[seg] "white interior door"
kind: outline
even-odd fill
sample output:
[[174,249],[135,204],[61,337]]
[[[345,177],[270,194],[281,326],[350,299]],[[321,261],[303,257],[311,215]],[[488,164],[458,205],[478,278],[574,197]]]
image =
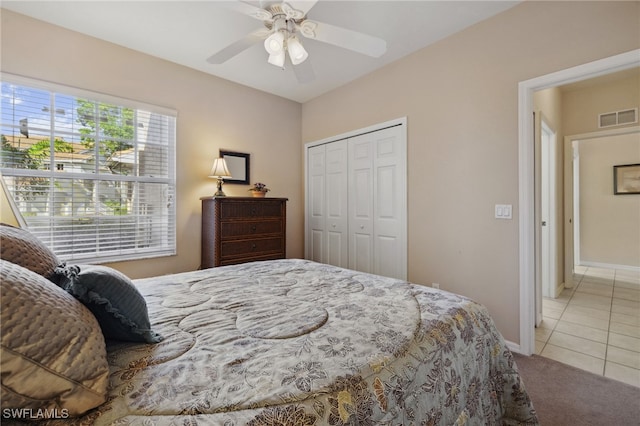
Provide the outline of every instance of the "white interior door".
[[573,240],[574,265],[582,265],[580,245],[580,196],[580,153],[579,149],[580,143],[579,139],[578,140],[573,141],[573,187],[573,206],[574,228]]
[[535,261],[534,290],[535,326],[537,327],[541,324],[543,317],[542,265],[541,247],[542,245],[542,210],[540,201],[542,197],[542,164],[541,133],[541,113],[534,113],[533,134],[534,135],[535,177],[534,183],[535,187],[535,197],[536,201],[534,209],[534,213],[536,224],[534,235],[536,252]]
[[566,207],[566,211],[570,212],[572,223],[568,226],[569,232],[565,234],[565,254],[566,258],[565,285],[570,288],[573,288],[573,276],[576,265],[581,265],[580,244],[580,214],[579,210],[580,202],[580,168],[579,145],[579,140],[572,140],[569,138],[565,138],[565,150],[571,149],[570,163],[570,167],[566,169],[565,176],[570,184],[565,186],[570,192],[565,198],[565,202],[570,204]]
[[541,156],[542,162],[541,166],[542,170],[541,177],[541,214],[542,218],[541,227],[541,245],[542,293],[544,297],[557,298],[557,257],[556,216],[556,140],[555,133],[542,117],[541,124]]

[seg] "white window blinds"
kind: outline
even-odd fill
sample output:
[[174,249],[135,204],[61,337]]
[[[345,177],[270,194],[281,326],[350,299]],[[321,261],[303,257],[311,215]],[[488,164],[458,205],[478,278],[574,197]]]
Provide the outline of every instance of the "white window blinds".
[[28,228],[65,261],[104,262],[175,254],[175,147],[176,115],[174,111],[98,94],[2,74],[1,144],[0,169],[8,190]]

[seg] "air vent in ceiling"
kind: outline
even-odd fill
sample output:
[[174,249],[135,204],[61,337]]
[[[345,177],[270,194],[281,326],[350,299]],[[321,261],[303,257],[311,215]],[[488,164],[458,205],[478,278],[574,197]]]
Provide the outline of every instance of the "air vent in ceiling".
[[635,109],[630,109],[607,113],[599,114],[599,128],[607,127],[630,124],[637,123],[638,121],[638,108],[633,108]]

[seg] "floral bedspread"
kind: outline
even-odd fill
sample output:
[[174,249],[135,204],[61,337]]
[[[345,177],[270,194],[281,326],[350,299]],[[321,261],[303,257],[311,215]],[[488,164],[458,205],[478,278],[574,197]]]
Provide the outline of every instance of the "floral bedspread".
[[166,338],[157,345],[110,343],[108,349],[111,372],[109,401],[74,422],[79,424],[200,425],[486,425],[537,424],[536,414],[505,343],[483,307],[461,296],[397,280],[370,275],[308,261],[290,259],[230,266],[134,281],[147,300],[152,327]]

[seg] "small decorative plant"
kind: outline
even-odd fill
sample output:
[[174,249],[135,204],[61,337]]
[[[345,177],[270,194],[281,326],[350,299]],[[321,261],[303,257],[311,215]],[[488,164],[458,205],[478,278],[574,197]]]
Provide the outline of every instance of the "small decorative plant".
[[252,188],[249,189],[249,191],[256,192],[260,192],[265,193],[271,190],[266,187],[266,184],[259,182],[258,182],[254,184]]

